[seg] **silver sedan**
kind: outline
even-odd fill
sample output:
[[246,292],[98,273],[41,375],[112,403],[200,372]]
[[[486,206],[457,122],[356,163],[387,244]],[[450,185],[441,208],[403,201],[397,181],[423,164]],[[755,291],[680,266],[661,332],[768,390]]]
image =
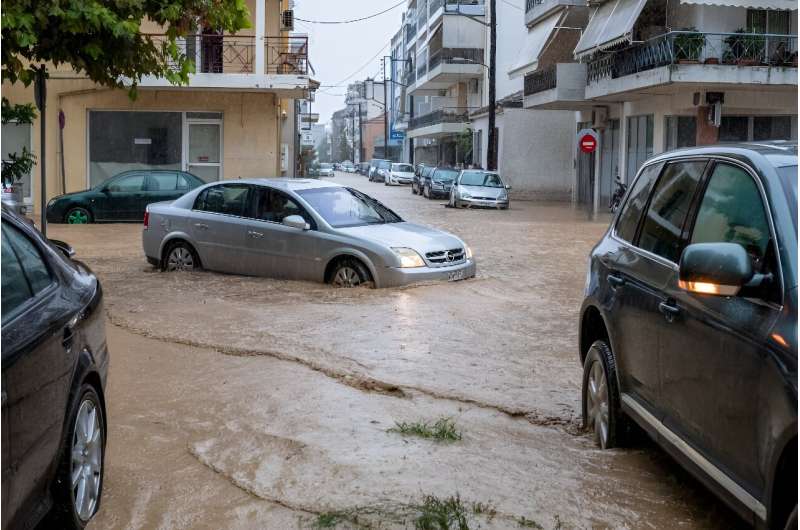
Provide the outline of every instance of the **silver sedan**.
[[431,280],[459,280],[476,276],[476,266],[470,249],[462,240],[446,232],[407,222],[378,201],[356,190],[325,181],[290,179],[254,179],[214,183],[196,189],[173,202],[152,204],[147,207],[143,232],[143,248],[148,261],[164,270],[191,270],[201,268],[222,272],[300,280],[323,281],[344,288],[370,283],[377,287],[396,286]]
[[508,209],[509,205],[508,192],[512,186],[506,185],[496,172],[480,170],[462,170],[451,188],[449,198],[449,206],[458,208],[463,207],[474,207]]

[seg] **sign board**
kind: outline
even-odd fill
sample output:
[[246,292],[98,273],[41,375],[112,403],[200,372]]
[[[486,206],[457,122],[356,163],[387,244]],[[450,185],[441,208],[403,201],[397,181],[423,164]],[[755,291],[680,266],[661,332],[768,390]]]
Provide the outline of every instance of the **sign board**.
[[303,132],[301,135],[301,140],[300,142],[302,146],[308,146],[310,147],[315,145],[314,136],[312,133],[308,132]]
[[137,145],[151,145],[152,143],[152,139],[150,138],[134,138],[134,144]]
[[578,148],[584,153],[593,153],[597,149],[598,143],[598,136],[595,130],[589,129],[584,129],[579,131],[577,136]]
[[392,128],[390,135],[390,139],[393,140],[404,140],[406,136],[404,131],[397,131],[393,129]]

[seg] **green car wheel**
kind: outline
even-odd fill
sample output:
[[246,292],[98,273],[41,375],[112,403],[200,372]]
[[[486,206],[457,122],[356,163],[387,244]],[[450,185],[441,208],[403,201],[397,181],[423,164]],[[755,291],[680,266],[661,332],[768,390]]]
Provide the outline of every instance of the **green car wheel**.
[[82,208],[74,208],[69,210],[66,216],[66,220],[67,224],[87,224],[91,222],[91,215],[86,209]]

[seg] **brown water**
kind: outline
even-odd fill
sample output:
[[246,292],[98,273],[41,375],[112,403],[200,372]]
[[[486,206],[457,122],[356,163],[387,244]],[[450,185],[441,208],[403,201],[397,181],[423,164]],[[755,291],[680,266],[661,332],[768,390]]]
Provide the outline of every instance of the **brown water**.
[[[142,258],[139,225],[53,226],[50,235],[69,241],[104,282],[112,359],[109,393],[109,448],[103,504],[94,528],[270,528],[309,527],[319,512],[381,506],[367,521],[392,528],[392,509],[431,494],[443,497],[458,494],[466,502],[492,503],[499,515],[474,519],[485,528],[515,528],[522,516],[546,527],[729,528],[741,523],[659,450],[645,443],[637,448],[602,452],[579,430],[581,369],[577,351],[577,321],[588,253],[607,225],[565,205],[516,202],[508,212],[452,210],[412,195],[409,190],[368,183],[364,177],[339,175],[335,178],[370,193],[407,219],[455,232],[472,246],[479,266],[476,280],[398,289],[336,290],[323,285],[207,273],[167,274],[154,272]],[[386,432],[397,421],[433,420],[449,416],[463,433],[461,442],[441,444]]]

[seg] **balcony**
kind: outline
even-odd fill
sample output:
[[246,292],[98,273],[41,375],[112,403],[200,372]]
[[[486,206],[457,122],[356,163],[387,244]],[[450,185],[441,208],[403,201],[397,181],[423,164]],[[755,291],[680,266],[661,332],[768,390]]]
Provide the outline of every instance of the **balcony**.
[[560,8],[566,6],[570,6],[583,7],[587,6],[586,0],[526,0],[525,24],[530,27]]
[[655,86],[673,83],[715,85],[786,85],[797,86],[797,35],[787,35],[743,33],[707,33],[676,30],[613,53],[606,53],[588,64],[586,98],[601,98],[614,94],[645,89]]
[[430,52],[425,70],[422,64],[418,65],[417,77],[415,85],[409,88],[410,93],[422,91],[443,90],[455,83],[468,79],[481,78],[484,73],[484,50],[477,48],[442,48]]
[[[180,51],[195,64],[195,72],[189,75],[189,87],[196,88],[249,90],[260,89],[295,92],[308,87],[308,36],[263,37],[263,49],[257,49],[255,36],[197,34],[178,39],[177,43]],[[141,87],[177,88],[164,79],[147,76],[140,81]],[[167,35],[149,34],[148,38],[158,47],[167,42]]]
[[464,107],[448,107],[433,111],[433,112],[409,119],[407,136],[410,138],[417,138],[422,137],[433,138],[458,134],[464,131],[469,123],[469,113],[475,109]]
[[559,63],[547,68],[535,71],[525,76],[524,91],[524,108],[530,108],[556,110],[578,110],[592,104],[586,101],[585,94],[587,78],[587,65],[580,63]]

